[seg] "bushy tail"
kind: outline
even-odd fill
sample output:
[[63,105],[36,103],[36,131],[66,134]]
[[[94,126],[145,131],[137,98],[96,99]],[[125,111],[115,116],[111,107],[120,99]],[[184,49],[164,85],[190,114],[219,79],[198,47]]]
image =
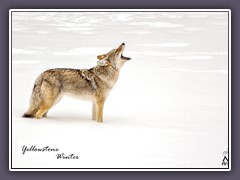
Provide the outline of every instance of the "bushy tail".
[[35,117],[36,112],[39,110],[39,106],[40,106],[42,100],[41,99],[41,95],[40,97],[41,92],[41,88],[43,80],[43,75],[41,74],[36,80],[33,88],[30,100],[29,108],[28,108],[27,112],[24,113],[22,117],[28,118],[32,118]]
[[[34,115],[29,113],[29,112],[24,113],[22,117],[24,117],[24,118],[33,118],[33,117],[36,117]],[[29,113],[29,114],[28,113]]]

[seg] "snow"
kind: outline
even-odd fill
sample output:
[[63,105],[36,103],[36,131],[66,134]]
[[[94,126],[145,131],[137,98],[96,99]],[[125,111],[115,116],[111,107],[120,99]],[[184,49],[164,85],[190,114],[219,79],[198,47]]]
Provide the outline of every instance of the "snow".
[[[228,19],[227,12],[12,12],[12,168],[19,168],[225,168],[222,164],[222,153],[228,150]],[[38,74],[47,69],[60,67],[73,68],[89,68],[95,66],[97,61],[97,55],[103,54],[116,47],[124,41],[126,45],[124,55],[133,58],[122,69],[119,80],[107,99],[104,110],[104,123],[98,123],[91,119],[91,103],[67,97],[62,99],[57,105],[50,110],[48,117],[40,120],[22,118],[21,116],[27,109],[30,96],[34,81]],[[30,147],[34,145],[38,148],[49,147],[59,149],[59,153],[63,153],[67,155],[73,154],[79,157],[78,159],[56,159],[56,152],[26,152],[23,156],[22,149],[24,145]]]

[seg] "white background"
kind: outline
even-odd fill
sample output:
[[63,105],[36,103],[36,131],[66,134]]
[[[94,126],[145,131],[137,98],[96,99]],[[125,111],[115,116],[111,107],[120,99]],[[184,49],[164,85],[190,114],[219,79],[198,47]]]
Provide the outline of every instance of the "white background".
[[[58,168],[62,167],[75,168],[222,168],[223,151],[228,150],[228,12],[223,12],[12,12],[12,156],[13,168]],[[27,110],[31,92],[36,76],[46,69],[62,67],[71,68],[90,68],[96,65],[96,56],[119,46],[123,41],[126,45],[124,55],[132,58],[122,69],[119,80],[107,99],[104,111],[104,123],[98,123],[91,120],[91,103],[66,97],[50,110],[48,117],[41,120],[21,118],[22,114]],[[35,145],[39,148],[47,146],[60,149],[61,153],[78,155],[79,160],[56,160],[56,153],[27,152],[24,156],[21,149],[22,145]]]

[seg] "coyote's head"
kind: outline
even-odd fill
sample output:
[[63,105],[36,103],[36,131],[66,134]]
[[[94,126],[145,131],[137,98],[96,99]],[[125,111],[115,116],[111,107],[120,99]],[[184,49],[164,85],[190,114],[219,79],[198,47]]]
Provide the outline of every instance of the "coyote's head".
[[110,51],[106,54],[101,55],[97,56],[97,57],[99,61],[98,60],[98,65],[103,66],[111,66],[116,69],[120,69],[126,61],[130,60],[132,58],[126,57],[123,56],[123,52],[125,47],[125,43],[123,43],[116,49],[114,49]]

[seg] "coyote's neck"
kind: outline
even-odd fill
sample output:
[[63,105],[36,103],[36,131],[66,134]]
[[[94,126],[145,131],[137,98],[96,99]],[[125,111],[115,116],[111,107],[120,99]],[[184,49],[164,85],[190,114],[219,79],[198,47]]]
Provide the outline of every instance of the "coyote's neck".
[[98,65],[94,67],[89,70],[91,71],[95,74],[98,79],[99,77],[99,80],[104,81],[106,84],[107,85],[111,88],[113,87],[118,79],[119,75],[119,69],[115,69],[114,67],[110,66],[100,66]]

